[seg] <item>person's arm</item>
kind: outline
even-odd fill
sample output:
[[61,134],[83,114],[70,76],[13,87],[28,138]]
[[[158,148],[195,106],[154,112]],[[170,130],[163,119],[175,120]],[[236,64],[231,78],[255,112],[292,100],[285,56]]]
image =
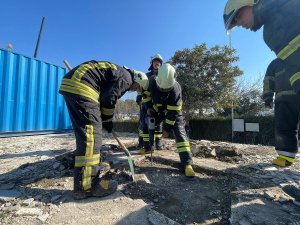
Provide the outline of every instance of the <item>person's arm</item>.
[[[119,98],[121,98],[130,87],[131,85],[130,80],[126,79],[126,77],[121,77],[115,81],[112,81],[111,86],[106,89],[102,92],[100,94],[100,103],[101,117],[103,122],[106,123],[110,123],[112,124],[112,121],[114,113],[116,103]],[[103,124],[104,128],[105,128],[106,124]],[[112,125],[110,125],[112,129]],[[106,131],[110,131],[112,130],[108,130]]]
[[181,113],[182,107],[182,99],[181,88],[179,84],[177,83],[176,83],[173,90],[172,90],[170,94],[168,104],[167,102],[167,107],[166,118],[164,122],[164,126],[163,130],[167,132],[170,132],[173,128],[176,121],[177,116]]
[[273,99],[275,87],[275,68],[276,61],[272,61],[268,67],[264,78],[263,87],[263,96],[262,96],[264,103],[265,101],[265,106],[269,108],[273,108]]

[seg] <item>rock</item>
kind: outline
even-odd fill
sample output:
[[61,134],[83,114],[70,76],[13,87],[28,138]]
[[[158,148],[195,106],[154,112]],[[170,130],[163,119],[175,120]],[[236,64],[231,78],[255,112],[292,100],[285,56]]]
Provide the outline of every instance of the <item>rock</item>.
[[39,216],[38,215],[38,219],[43,222],[46,222],[47,218],[48,220],[49,214],[44,214]]
[[145,174],[135,174],[134,177],[134,182],[137,183],[144,183],[148,184],[152,183],[150,181]]
[[275,167],[267,167],[262,170],[269,171],[277,171],[279,170]]
[[20,204],[23,206],[33,206],[34,204],[34,198],[30,198],[28,199],[27,199]]
[[1,210],[5,212],[14,212],[19,210],[20,209],[20,205],[16,205],[16,206],[3,207]]
[[45,156],[41,156],[40,160],[46,160],[50,158],[51,157]]
[[42,215],[42,210],[38,208],[20,208],[15,214],[15,215],[20,216],[38,216]]
[[13,190],[0,190],[0,201],[5,202],[11,201],[21,196],[21,193],[19,191]]
[[150,223],[150,224],[155,225],[180,225],[180,224],[158,212],[154,210],[150,209],[149,208],[148,215],[148,219]]

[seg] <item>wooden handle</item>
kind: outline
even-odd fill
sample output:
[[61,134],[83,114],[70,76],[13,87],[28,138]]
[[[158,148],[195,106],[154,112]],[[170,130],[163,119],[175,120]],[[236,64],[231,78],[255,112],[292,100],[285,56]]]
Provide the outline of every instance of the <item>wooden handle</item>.
[[72,70],[72,68],[70,64],[69,64],[67,60],[65,60],[63,61],[66,66],[69,70]]
[[127,148],[126,147],[121,141],[117,135],[113,130],[112,133],[114,137],[122,149],[125,151],[126,155],[131,157],[131,155]]

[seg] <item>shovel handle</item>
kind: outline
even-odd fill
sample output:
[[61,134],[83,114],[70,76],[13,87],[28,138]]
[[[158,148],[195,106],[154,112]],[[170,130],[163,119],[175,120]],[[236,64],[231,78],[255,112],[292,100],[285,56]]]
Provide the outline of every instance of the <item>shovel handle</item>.
[[66,66],[68,69],[68,70],[72,70],[72,68],[70,64],[69,64],[67,60],[65,60],[63,61]]
[[113,137],[114,137],[120,146],[124,151],[126,154],[126,155],[131,157],[131,155],[127,148],[126,147],[122,142],[114,131],[112,131],[112,133]]

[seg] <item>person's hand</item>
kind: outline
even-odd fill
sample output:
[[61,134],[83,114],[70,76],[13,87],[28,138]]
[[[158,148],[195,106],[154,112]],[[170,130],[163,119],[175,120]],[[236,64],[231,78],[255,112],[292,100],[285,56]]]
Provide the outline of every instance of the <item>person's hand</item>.
[[169,132],[168,132],[164,130],[162,136],[164,138],[170,137],[169,136]]
[[141,106],[141,101],[136,101],[137,105]]
[[265,107],[271,109],[273,108],[273,100],[267,100],[269,101],[265,101]]
[[108,122],[103,122],[103,128],[109,133],[111,133],[113,128],[113,122],[111,121],[106,121]]

